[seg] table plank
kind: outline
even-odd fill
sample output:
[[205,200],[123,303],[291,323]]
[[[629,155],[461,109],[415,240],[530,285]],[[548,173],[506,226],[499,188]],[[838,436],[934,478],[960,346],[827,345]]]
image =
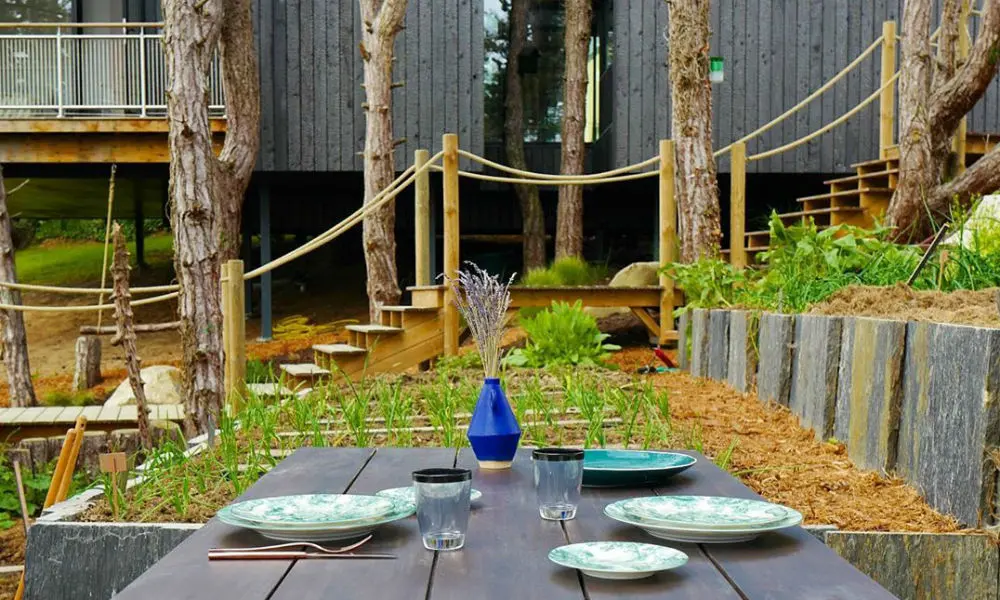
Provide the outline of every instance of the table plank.
[[[226,525],[214,518],[116,596],[117,600],[175,600],[212,598],[217,599],[238,598],[242,600],[267,599],[291,566],[290,561],[220,561],[208,562],[207,550],[214,547],[249,547],[271,543],[253,532]],[[372,450],[352,448],[331,452],[315,448],[301,448],[260,479],[239,500],[298,493],[340,493],[345,491],[372,455]]]
[[[776,532],[767,533],[751,542],[732,544],[700,544],[704,551],[748,600],[764,599],[825,600],[889,600],[895,597],[799,526]],[[655,490],[659,494],[717,495],[756,499],[762,498],[703,456],[695,453],[688,453],[698,457],[698,463],[682,476]]]
[[638,528],[617,522],[604,515],[604,507],[611,502],[628,498],[654,495],[650,488],[584,488],[576,519],[566,522],[565,527],[571,543],[586,541],[630,541],[663,545],[678,549],[689,556],[689,562],[681,568],[659,573],[647,579],[631,581],[611,581],[584,576],[583,581],[588,597],[593,600],[668,597],[674,600],[726,600],[730,599],[739,600],[740,596],[698,545],[663,541],[650,536]]
[[[296,600],[339,598],[424,598],[429,581],[435,553],[425,549],[420,540],[416,516],[377,529],[374,539],[361,548],[359,552],[393,553],[398,557],[393,560],[340,561],[336,560],[313,560],[297,561],[272,597],[275,600]],[[350,493],[371,494],[383,489],[410,485],[412,471],[424,468],[454,466],[456,449],[440,448],[417,449],[405,448],[381,448],[374,456],[351,487]],[[336,448],[328,452],[340,452]]]
[[459,551],[438,553],[429,597],[435,600],[452,599],[544,600],[572,599],[577,600],[584,598],[577,572],[552,564],[546,557],[550,550],[567,542],[560,522],[543,520],[539,517],[529,450],[520,450],[511,470],[491,471],[479,470],[471,449],[461,449],[457,465],[473,469],[473,486],[483,492],[481,506],[472,512],[465,548]]

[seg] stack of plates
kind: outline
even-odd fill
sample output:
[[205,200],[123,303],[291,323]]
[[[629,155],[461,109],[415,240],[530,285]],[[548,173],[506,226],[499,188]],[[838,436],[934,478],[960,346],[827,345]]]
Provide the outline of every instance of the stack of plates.
[[748,541],[763,533],[797,525],[802,522],[802,515],[793,509],[762,501],[723,497],[701,496],[657,496],[622,500],[608,505],[605,509],[605,514],[613,519],[640,527],[652,536],[662,539],[685,542],[704,543],[724,543]]
[[351,539],[366,535],[381,525],[410,516],[414,511],[412,504],[374,496],[331,494],[312,494],[255,499],[230,505],[220,510],[217,515],[224,523],[253,530],[268,538],[283,541],[308,541],[315,542]]

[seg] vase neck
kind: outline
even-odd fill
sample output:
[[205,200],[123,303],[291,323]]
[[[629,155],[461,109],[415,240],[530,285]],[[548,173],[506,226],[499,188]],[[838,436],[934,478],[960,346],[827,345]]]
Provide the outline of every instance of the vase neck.
[[487,377],[488,378],[484,378],[484,383],[487,385],[499,385],[501,379],[497,378],[493,378]]

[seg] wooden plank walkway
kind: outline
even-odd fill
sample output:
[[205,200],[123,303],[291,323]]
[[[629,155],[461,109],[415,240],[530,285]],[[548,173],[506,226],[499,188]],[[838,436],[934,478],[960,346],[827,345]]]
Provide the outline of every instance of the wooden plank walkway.
[[[137,406],[131,406],[31,407],[0,408],[0,438],[13,442],[29,437],[42,437],[64,433],[66,429],[72,427],[78,417],[83,416],[88,420],[88,430],[109,430],[135,427],[137,419]],[[183,405],[150,405],[150,420],[182,421],[185,415]]]

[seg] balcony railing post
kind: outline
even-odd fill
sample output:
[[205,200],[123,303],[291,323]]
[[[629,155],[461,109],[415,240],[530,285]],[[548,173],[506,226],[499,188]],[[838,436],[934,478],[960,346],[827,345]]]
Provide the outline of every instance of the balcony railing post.
[[64,107],[64,94],[63,59],[62,36],[62,27],[56,27],[56,69],[57,109],[57,113],[58,117],[63,117],[65,112]]
[[140,105],[141,103],[140,114],[143,118],[147,116],[146,65],[147,63],[145,55],[145,27],[139,27],[139,52],[140,92]]

